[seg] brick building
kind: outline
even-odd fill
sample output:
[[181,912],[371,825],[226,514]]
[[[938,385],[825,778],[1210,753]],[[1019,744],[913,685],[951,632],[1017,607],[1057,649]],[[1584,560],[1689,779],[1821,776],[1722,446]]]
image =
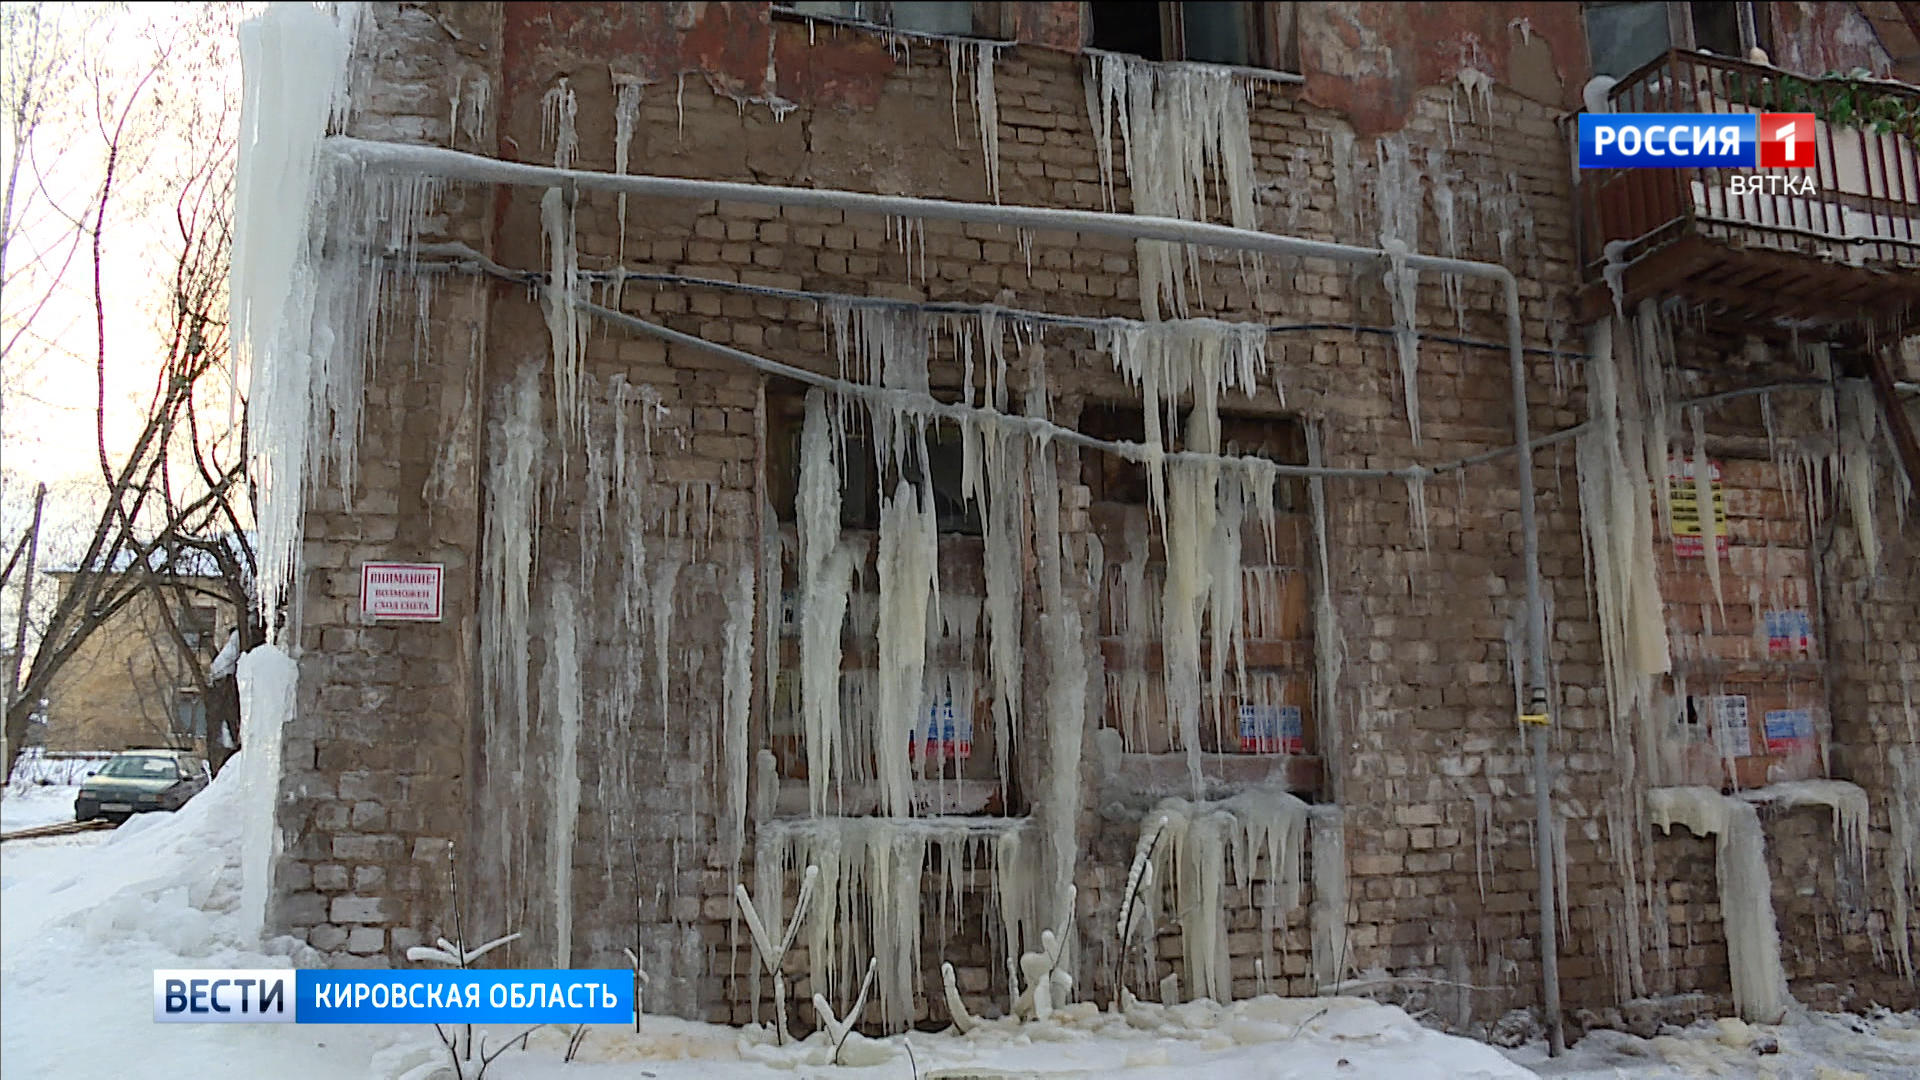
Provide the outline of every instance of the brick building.
[[[263,535],[292,545],[285,617],[302,684],[285,740],[272,922],[345,964],[387,964],[452,927],[451,870],[473,936],[522,931],[510,963],[608,967],[642,955],[653,1009],[742,1022],[769,1009],[734,886],[783,923],[810,864],[819,884],[786,969],[797,995],[847,999],[874,957],[882,1025],[944,1024],[952,987],[975,1013],[1010,1008],[1018,959],[1056,928],[1080,998],[1316,994],[1354,977],[1470,1032],[1542,1001],[1542,917],[1526,665],[1527,576],[1508,330],[1520,340],[1542,607],[1557,969],[1563,1006],[1585,1023],[1778,1007],[1777,972],[1804,1002],[1911,1004],[1920,818],[1920,580],[1905,512],[1916,354],[1898,338],[1917,298],[1913,133],[1821,127],[1827,156],[1818,196],[1734,204],[1710,174],[1575,174],[1567,126],[1577,110],[1720,111],[1781,104],[1778,68],[1719,57],[1761,51],[1792,70],[1888,72],[1913,50],[1875,5],[1625,5],[563,4],[369,5],[357,30],[345,135],[322,147],[313,280],[383,278],[386,316],[316,301],[291,333],[371,346],[297,372],[293,432],[315,426],[313,461],[283,463]],[[1122,236],[732,196],[618,193],[614,173],[1213,221],[1360,250],[1247,254]],[[359,610],[367,561],[442,563],[446,614],[435,623],[377,621]],[[1853,82],[1910,110],[1910,86]],[[579,172],[490,172],[475,157]]]

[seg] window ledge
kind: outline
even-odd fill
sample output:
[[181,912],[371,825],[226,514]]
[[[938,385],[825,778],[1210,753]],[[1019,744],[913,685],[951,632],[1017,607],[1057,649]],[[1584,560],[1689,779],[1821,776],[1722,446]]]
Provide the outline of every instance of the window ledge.
[[[1315,755],[1283,755],[1203,753],[1199,754],[1206,798],[1224,797],[1251,787],[1276,786],[1303,796],[1322,786],[1323,761]],[[1192,784],[1185,752],[1157,753],[1121,753],[1111,760],[1107,781],[1141,795],[1193,797]]]
[[1302,85],[1306,81],[1304,75],[1272,69],[1260,68],[1239,65],[1187,60],[1171,61],[1157,61],[1129,53],[1121,53],[1088,47],[1081,51],[1087,56],[1120,56],[1167,69],[1189,68],[1199,70],[1224,70],[1234,76],[1250,80],[1292,85]]
[[838,15],[810,14],[773,5],[769,11],[773,20],[810,24],[823,24],[883,36],[908,38],[928,43],[969,42],[1001,48],[1014,46],[1019,42],[959,34],[941,34],[911,29],[904,29],[868,20]]
[[[916,779],[913,784],[913,800],[915,813],[937,817],[958,816],[970,819],[977,816],[992,820],[1014,820],[987,811],[999,796],[999,783],[986,780],[950,779],[944,781]],[[878,816],[879,797],[876,785],[869,783],[837,785],[829,799],[830,806],[845,817]],[[805,780],[783,779],[773,812],[776,818],[806,818],[809,814],[809,787]]]

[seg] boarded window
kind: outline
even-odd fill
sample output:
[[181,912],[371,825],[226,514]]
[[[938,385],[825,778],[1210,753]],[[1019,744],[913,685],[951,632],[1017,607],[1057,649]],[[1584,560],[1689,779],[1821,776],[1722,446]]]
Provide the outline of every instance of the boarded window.
[[[1203,705],[1199,736],[1202,753],[1235,756],[1314,755],[1313,654],[1309,617],[1311,580],[1306,569],[1311,524],[1304,482],[1281,477],[1274,490],[1274,529],[1270,538],[1251,512],[1241,532],[1241,655],[1227,654],[1222,686],[1211,686],[1212,649],[1230,649],[1231,641],[1206,632],[1202,644]],[[1091,493],[1090,519],[1105,556],[1100,633],[1107,674],[1107,706],[1102,725],[1119,731],[1128,752],[1167,755],[1187,750],[1167,716],[1161,619],[1166,567],[1163,529],[1148,516],[1149,482],[1143,467],[1106,455],[1083,455],[1082,480]],[[1278,419],[1222,417],[1221,430],[1225,450],[1296,464],[1305,460],[1304,434],[1296,423]],[[1111,439],[1142,440],[1144,424],[1139,408],[1094,406],[1083,413],[1081,427],[1089,434]]]
[[[1811,546],[1804,496],[1785,485],[1773,461],[1737,458],[1712,459],[1708,471],[1712,506],[1702,507],[1688,454],[1670,460],[1666,510],[1657,555],[1674,671],[1668,686],[1674,701],[1670,740],[1678,773],[1669,783],[1746,787],[1822,775],[1827,724],[1824,646],[1819,631]],[[1720,583],[1717,595],[1707,562],[1717,548]]]
[[[869,735],[875,728],[880,674],[878,544],[881,492],[928,477],[934,504],[938,545],[939,617],[927,635],[926,686],[913,728],[916,814],[997,814],[1021,812],[1025,806],[1015,776],[1003,777],[995,737],[993,686],[988,667],[989,636],[984,613],[985,583],[981,510],[963,491],[961,438],[957,426],[930,424],[925,436],[925,468],[918,438],[910,437],[905,462],[880,468],[862,408],[848,410],[845,442],[839,445],[842,540],[853,562],[841,637],[840,741],[833,813],[851,816],[877,812],[878,800],[873,780],[879,764]],[[802,704],[801,589],[796,515],[806,398],[797,391],[768,394],[767,490],[783,539],[779,661],[769,734],[782,782],[780,813],[805,813],[809,768]]]

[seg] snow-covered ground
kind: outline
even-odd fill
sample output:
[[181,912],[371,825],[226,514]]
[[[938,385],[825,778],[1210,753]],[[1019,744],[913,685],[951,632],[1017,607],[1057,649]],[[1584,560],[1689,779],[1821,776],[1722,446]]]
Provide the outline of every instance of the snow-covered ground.
[[17,784],[7,784],[0,798],[0,832],[9,832],[74,820],[74,803],[80,786],[76,784]]
[[[629,1077],[694,1080],[722,1077],[1123,1077],[1131,1080],[1200,1076],[1221,1080],[1334,1077],[1522,1078],[1540,1074],[1568,1078],[1701,1076],[1842,1078],[1920,1076],[1920,1016],[1862,1018],[1801,1013],[1776,1029],[1721,1022],[1647,1041],[1611,1032],[1591,1035],[1569,1057],[1549,1062],[1538,1045],[1509,1053],[1425,1029],[1396,1008],[1356,998],[1263,999],[1221,1007],[1202,1001],[1168,1009],[1145,1003],[1118,1017],[1084,1003],[1047,1023],[990,1023],[969,1035],[923,1034],[873,1041],[852,1037],[837,1068],[823,1036],[778,1048],[766,1029],[747,1031],[649,1016],[641,1034],[603,1026],[589,1033],[575,1062],[563,1064],[567,1033],[548,1027],[495,1062],[489,1077],[553,1080]],[[166,967],[283,967],[301,963],[305,948],[287,939],[263,944],[247,939],[239,913],[240,770],[232,769],[178,814],[143,814],[114,832],[7,843],[0,851],[0,1075],[73,1078],[205,1074],[209,1062],[227,1077],[426,1079],[451,1075],[431,1030],[381,1026],[155,1025],[151,1019],[151,970]],[[59,803],[54,795],[18,795],[22,814]]]

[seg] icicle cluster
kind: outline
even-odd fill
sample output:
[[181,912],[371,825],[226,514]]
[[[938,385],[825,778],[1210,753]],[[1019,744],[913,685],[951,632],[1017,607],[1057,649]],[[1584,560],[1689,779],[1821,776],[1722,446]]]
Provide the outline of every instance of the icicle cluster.
[[[1216,803],[1167,799],[1146,816],[1129,881],[1129,897],[1137,887],[1145,899],[1149,919],[1171,918],[1181,927],[1183,963],[1190,994],[1224,1003],[1233,999],[1226,930],[1229,911],[1223,904],[1223,891],[1230,883],[1252,891],[1256,879],[1266,882],[1259,895],[1263,934],[1262,965],[1273,969],[1272,939],[1289,912],[1299,906],[1309,808],[1291,793],[1258,787]],[[1338,880],[1345,881],[1344,866],[1339,866]]]
[[1616,747],[1627,747],[1629,718],[1637,712],[1648,715],[1655,681],[1672,667],[1654,551],[1654,484],[1666,483],[1667,454],[1664,427],[1664,372],[1658,355],[1630,345],[1629,362],[1623,366],[1616,358],[1616,320],[1597,323],[1589,330],[1589,358],[1586,364],[1590,429],[1579,438],[1577,456],[1583,537],[1592,576]]
[[[983,873],[988,879],[1009,951],[1023,940],[1038,944],[1031,907],[1036,877],[1024,844],[1023,824],[1015,819],[817,817],[766,821],[759,829],[753,906],[766,912],[782,911],[785,874],[816,865],[820,882],[801,938],[806,943],[811,985],[830,1000],[850,1000],[869,959],[877,963],[877,1016],[884,1027],[895,1028],[914,1020],[916,988],[921,985],[923,876],[937,868],[942,884],[934,894],[943,937],[952,936],[970,880]],[[1014,931],[1030,928],[1023,938]]]
[[1001,46],[994,43],[956,38],[948,41],[956,142],[959,135],[959,95],[963,81],[970,91],[978,136],[990,197],[997,205],[1000,201],[1000,165],[997,100],[994,76],[995,57]]
[[[1096,53],[1086,81],[1088,112],[1093,121],[1101,177],[1109,206],[1114,205],[1113,123],[1119,121],[1134,213],[1199,221],[1207,219],[1209,189],[1218,208],[1236,228],[1258,229],[1248,110],[1249,89],[1226,70],[1215,66],[1158,64],[1121,54]],[[1197,303],[1204,278],[1199,251],[1189,246],[1182,255],[1172,243],[1142,240],[1136,245],[1144,318],[1157,322],[1165,312],[1187,314],[1190,285]]]
[[236,370],[250,371],[248,420],[254,477],[259,484],[259,607],[271,634],[281,626],[286,590],[296,573],[307,485],[330,468],[344,499],[351,505],[365,373],[387,291],[389,253],[409,255],[438,183],[421,178],[373,179],[321,147],[330,125],[344,121],[358,8],[349,7],[336,14],[298,5],[275,5],[241,25],[242,109],[236,168],[234,243],[228,283]]

